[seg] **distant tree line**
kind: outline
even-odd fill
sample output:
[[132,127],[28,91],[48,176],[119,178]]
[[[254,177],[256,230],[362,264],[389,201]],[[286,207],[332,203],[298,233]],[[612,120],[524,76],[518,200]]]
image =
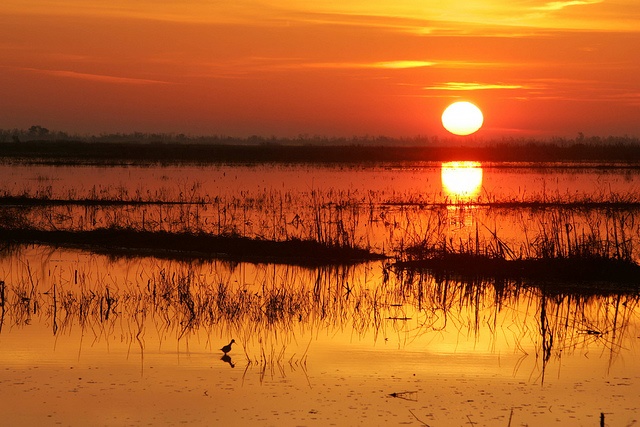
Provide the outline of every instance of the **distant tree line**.
[[142,132],[120,133],[103,133],[96,135],[88,135],[72,134],[61,131],[52,131],[40,125],[35,125],[25,129],[0,129],[0,143],[35,141],[68,141],[101,142],[174,143],[197,144],[240,145],[422,145],[439,141],[437,137],[416,136],[409,138],[393,138],[385,136],[374,136],[330,137],[315,135],[301,134],[295,137],[258,136],[238,137],[222,135],[189,135],[182,133],[146,133]]
[[0,143],[11,142],[15,142],[17,143],[22,141],[37,140],[57,140],[70,139],[70,136],[64,132],[52,132],[48,129],[39,125],[35,125],[26,130],[22,129],[0,129]]
[[465,145],[498,147],[503,146],[526,146],[547,145],[563,147],[574,146],[606,145],[615,146],[640,145],[640,138],[628,136],[586,136],[580,131],[575,138],[553,137],[544,139],[503,137],[499,139],[487,139],[473,136],[462,139],[454,137],[422,136],[406,137],[391,137],[380,135],[374,136],[370,135],[346,137],[332,137],[304,134],[295,137],[257,136],[239,137],[220,135],[189,135],[182,133],[146,133],[142,132],[120,133],[103,133],[96,135],[71,134],[63,131],[53,131],[40,125],[34,125],[26,129],[0,129],[0,143],[16,143],[32,141],[48,141],[103,142],[120,143],[124,142],[141,143],[167,143],[190,144],[284,146],[328,145],[339,146],[432,146]]

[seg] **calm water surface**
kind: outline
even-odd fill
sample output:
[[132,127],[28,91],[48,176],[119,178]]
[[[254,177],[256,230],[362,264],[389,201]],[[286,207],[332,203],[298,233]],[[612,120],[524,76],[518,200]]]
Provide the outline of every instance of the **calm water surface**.
[[[605,413],[607,425],[638,425],[640,385],[640,323],[637,293],[578,294],[554,293],[540,285],[503,282],[466,283],[423,275],[396,274],[384,261],[348,267],[305,268],[268,264],[169,261],[153,258],[115,259],[82,251],[31,245],[5,250],[0,261],[2,303],[0,339],[0,407],[8,424],[117,425],[163,424],[230,425],[417,425],[444,426],[599,425],[601,413]],[[52,227],[95,227],[128,221],[132,226],[177,230],[188,225],[214,232],[230,228],[248,235],[282,238],[294,235],[313,237],[310,219],[321,205],[344,203],[340,209],[329,206],[327,220],[353,224],[353,240],[392,254],[397,247],[435,232],[463,241],[478,232],[496,233],[515,248],[560,214],[555,210],[477,208],[461,205],[434,208],[430,205],[453,199],[537,200],[541,198],[600,198],[637,192],[639,176],[634,169],[509,168],[423,164],[380,168],[336,168],[301,166],[250,166],[111,168],[0,165],[3,193],[41,195],[57,198],[117,198],[126,200],[203,201],[197,209],[160,210],[158,206],[101,208],[89,213],[85,207],[44,208],[30,213],[29,220]],[[574,223],[608,228],[599,211],[571,212]],[[622,226],[630,238],[637,238],[637,222],[626,218]],[[227,360],[219,349],[233,338],[236,342]]]
[[[70,194],[81,197],[104,192],[112,195],[125,194],[130,197],[156,195],[177,199],[182,191],[184,197],[196,184],[198,194],[213,196],[235,196],[254,195],[272,191],[298,193],[305,193],[315,190],[341,192],[372,193],[380,197],[422,196],[427,197],[443,193],[442,178],[443,170],[459,169],[452,174],[464,177],[468,168],[455,168],[452,163],[465,164],[465,162],[427,163],[418,164],[370,166],[258,165],[165,166],[131,167],[60,166],[0,164],[0,175],[3,179],[2,190],[14,193],[48,192],[54,197],[66,197]],[[550,196],[557,194],[596,194],[635,191],[640,190],[639,170],[631,166],[611,168],[590,164],[555,164],[542,167],[537,164],[506,164],[494,163],[487,165],[472,163],[473,167],[481,170],[481,191],[501,198],[545,193]]]

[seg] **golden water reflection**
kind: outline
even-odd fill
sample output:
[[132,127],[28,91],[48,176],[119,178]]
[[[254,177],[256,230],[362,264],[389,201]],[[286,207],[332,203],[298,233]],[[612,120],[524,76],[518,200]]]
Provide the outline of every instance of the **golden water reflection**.
[[[338,419],[355,426],[364,414],[388,420],[388,408],[398,403],[390,394],[415,390],[421,406],[429,403],[430,390],[438,387],[448,404],[426,408],[440,425],[463,425],[469,412],[479,424],[489,425],[496,419],[506,426],[510,408],[518,407],[513,419],[531,425],[546,425],[547,411],[532,412],[522,404],[534,398],[556,408],[551,417],[587,419],[592,414],[579,410],[570,396],[573,385],[589,390],[596,406],[581,405],[618,414],[638,408],[631,398],[615,398],[622,393],[601,379],[638,378],[638,368],[624,362],[638,357],[637,337],[640,333],[638,295],[595,295],[551,294],[541,287],[511,282],[463,282],[426,273],[397,273],[381,262],[349,267],[306,268],[287,266],[216,262],[190,263],[154,259],[116,260],[76,251],[48,250],[32,246],[0,261],[1,297],[0,359],[11,368],[12,382],[34,390],[37,383],[60,381],[61,390],[77,388],[77,396],[103,389],[112,399],[123,393],[146,409],[151,404],[132,398],[146,389],[158,394],[174,388],[190,399],[170,394],[158,397],[163,408],[177,408],[194,400],[210,406],[210,399],[223,402],[207,420],[231,422],[240,414],[248,425],[253,417],[292,411],[303,421],[318,416],[327,424]],[[233,338],[237,341],[227,358],[219,349]],[[629,397],[638,389],[638,382],[623,380]],[[412,415],[399,409],[393,413],[410,423]],[[166,418],[180,422],[183,406]],[[307,405],[297,412],[290,406],[293,394],[297,405]],[[370,405],[384,398],[391,400],[383,405]],[[28,370],[36,366],[46,378]],[[127,387],[108,386],[118,383],[135,385]],[[469,405],[470,398],[478,402],[478,408]]]
[[447,195],[456,199],[468,199],[478,195],[482,187],[483,171],[481,163],[472,161],[454,161],[442,163],[441,170],[441,177],[443,189]]
[[[193,263],[153,259],[133,260],[111,260],[106,257],[62,250],[40,253],[32,249],[0,262],[0,335],[22,334],[34,325],[46,325],[53,337],[66,335],[79,328],[95,344],[115,339],[123,340],[143,351],[152,343],[173,346],[204,334],[209,350],[216,352],[233,337],[236,342],[231,356],[256,361],[268,354],[294,352],[302,359],[319,335],[333,336],[338,331],[349,331],[345,343],[335,336],[331,345],[348,345],[360,340],[367,345],[381,342],[403,348],[421,347],[428,342],[428,353],[458,352],[480,354],[509,351],[534,355],[545,362],[558,361],[570,349],[593,347],[616,355],[640,334],[640,297],[632,294],[552,294],[543,287],[508,281],[495,282],[487,281],[466,282],[424,273],[396,272],[381,263],[316,268],[223,262]],[[35,257],[45,255],[38,267]]]

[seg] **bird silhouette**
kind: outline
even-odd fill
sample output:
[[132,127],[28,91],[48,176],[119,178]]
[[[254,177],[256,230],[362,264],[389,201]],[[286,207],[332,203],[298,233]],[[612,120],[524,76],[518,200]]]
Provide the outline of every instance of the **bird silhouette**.
[[231,351],[231,347],[234,342],[235,344],[235,340],[233,338],[229,344],[222,347],[221,350],[225,355],[229,352]]

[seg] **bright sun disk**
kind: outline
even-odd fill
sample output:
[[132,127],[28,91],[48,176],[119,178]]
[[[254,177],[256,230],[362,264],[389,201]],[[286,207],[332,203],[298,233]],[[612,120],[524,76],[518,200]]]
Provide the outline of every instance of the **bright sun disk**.
[[483,115],[480,109],[472,103],[464,101],[458,101],[448,106],[442,114],[442,123],[446,130],[456,135],[460,135],[462,136],[471,134],[480,129],[483,123]]

